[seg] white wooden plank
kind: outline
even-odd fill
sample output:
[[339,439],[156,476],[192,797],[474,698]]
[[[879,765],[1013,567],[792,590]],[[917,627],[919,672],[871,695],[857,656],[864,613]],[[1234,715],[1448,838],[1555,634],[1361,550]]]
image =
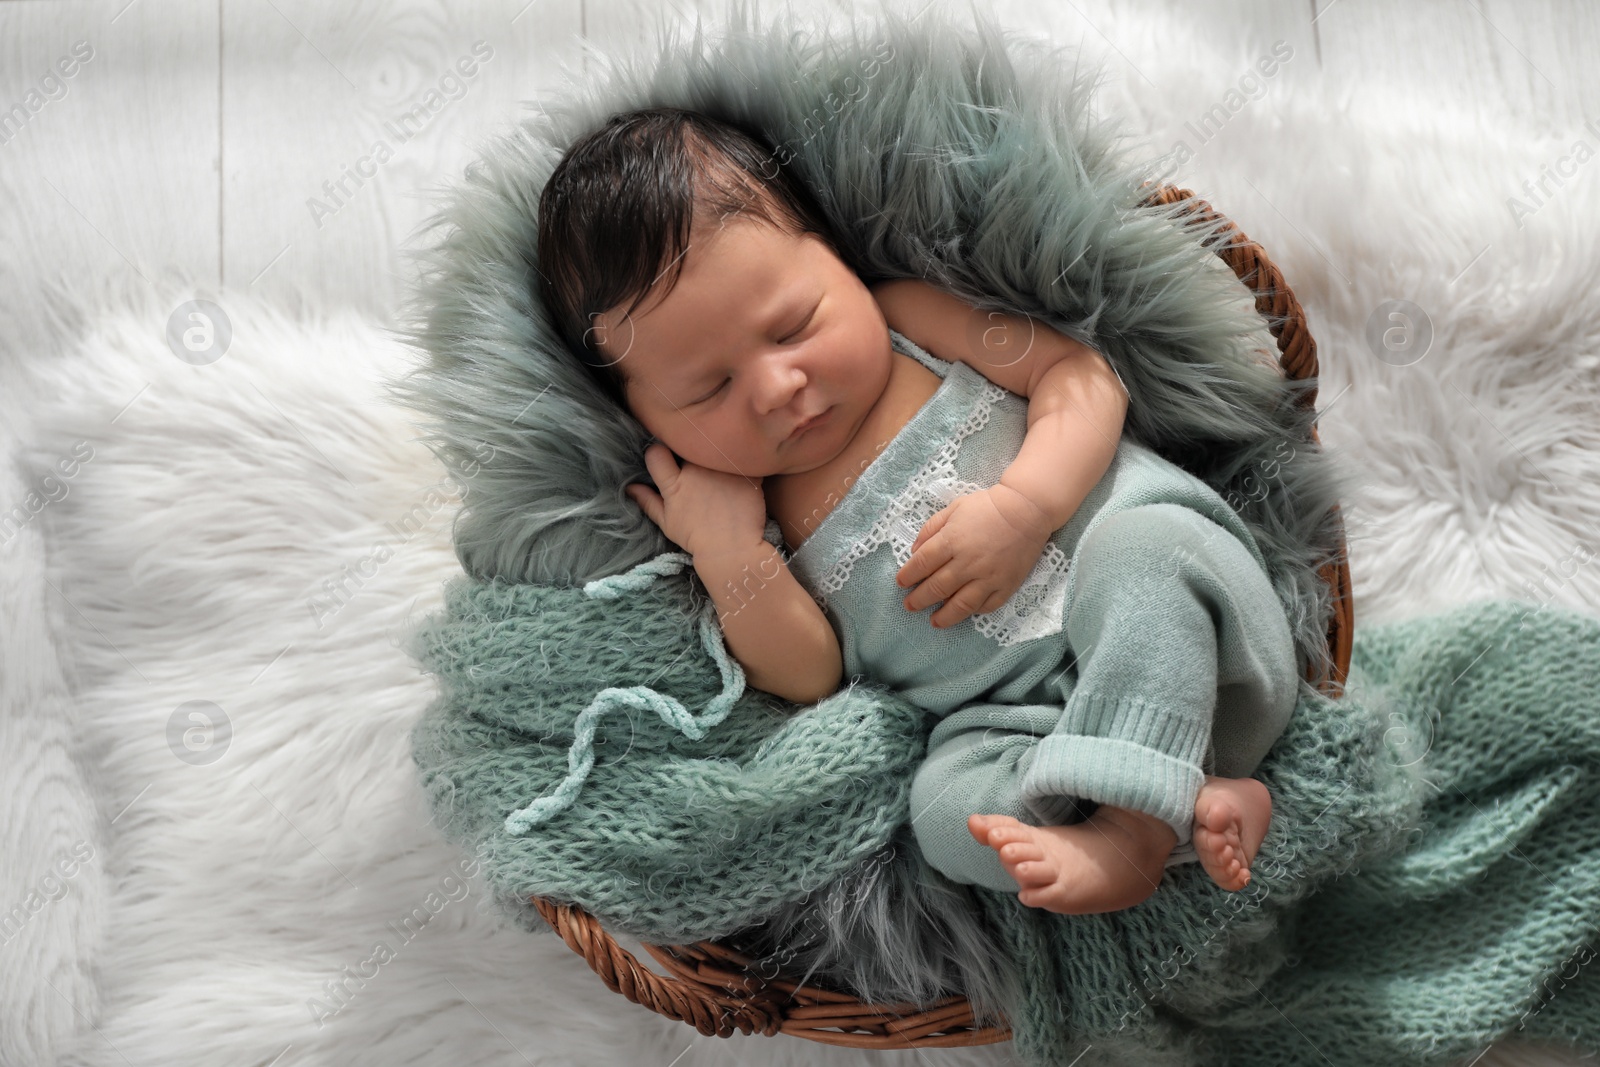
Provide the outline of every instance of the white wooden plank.
[[101,283],[142,285],[175,268],[202,284],[218,281],[217,130],[218,36],[215,0],[171,0],[161,5],[68,1],[0,3],[0,249],[0,307],[6,312],[8,338],[22,348],[47,341],[38,294],[44,278],[56,277],[71,291],[94,291]]
[[[726,21],[728,0],[584,0],[584,37],[605,49],[653,49],[663,26],[679,26],[685,33],[692,31],[697,15],[708,33]],[[847,14],[854,8],[850,0],[791,0],[786,6],[819,19]],[[777,5],[762,6],[759,24],[769,22],[780,13]]]
[[[1600,52],[1600,7],[1590,0],[1547,0],[1541,3],[1513,3],[1508,0],[1472,0],[1495,48],[1495,81],[1506,88],[1507,98],[1528,103],[1523,118],[1538,133],[1565,137],[1591,119],[1600,118],[1600,78],[1595,69]],[[1600,137],[1591,131],[1588,135],[1591,147],[1600,148]]]
[[223,146],[224,273],[228,286],[282,297],[301,293],[320,304],[350,304],[382,317],[392,311],[405,286],[401,246],[436,205],[428,189],[460,176],[483,135],[501,129],[523,115],[522,101],[556,78],[555,57],[580,30],[579,0],[478,0],[468,3],[422,0],[396,4],[365,0],[332,8],[309,0],[247,0],[224,5]]
[[1411,104],[1446,113],[1467,112],[1520,119],[1533,133],[1564,137],[1600,112],[1600,82],[1592,68],[1600,50],[1600,8],[1589,0],[1547,0],[1541,3],[1513,3],[1508,0],[1420,0],[1400,5],[1377,0],[1319,0],[1316,22],[1327,71],[1348,87],[1357,103],[1379,104],[1388,87],[1404,83]]

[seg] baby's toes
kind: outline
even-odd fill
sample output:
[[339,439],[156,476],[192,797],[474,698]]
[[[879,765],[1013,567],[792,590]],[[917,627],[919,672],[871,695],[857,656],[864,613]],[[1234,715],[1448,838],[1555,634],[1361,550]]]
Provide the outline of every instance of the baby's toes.
[[1025,843],[1031,846],[1035,844],[1035,829],[1012,819],[1009,823],[992,826],[988,829],[987,844],[997,850],[1009,844]]
[[[969,832],[981,843],[987,845],[998,844],[992,840],[992,835],[998,827],[1023,825],[1011,816],[999,814],[972,814],[968,821]],[[1007,838],[1012,841],[1017,838]]]
[[1030,840],[1004,842],[997,847],[1001,860],[1009,866],[1014,866],[1021,863],[1037,861],[1044,859],[1044,852],[1038,845]]
[[1030,838],[1006,843],[997,849],[1001,864],[1022,888],[1044,886],[1056,881],[1056,865],[1050,862],[1045,851],[1035,838]]
[[1196,829],[1196,835],[1203,834],[1210,848],[1222,858],[1231,855],[1243,856],[1242,842],[1237,824],[1231,823],[1224,828]]
[[1051,885],[1057,880],[1058,873],[1055,864],[1041,858],[1017,862],[1008,862],[1002,857],[1002,864],[1017,882],[1020,888],[1036,888]]
[[1207,793],[1200,797],[1196,807],[1196,823],[1215,833],[1223,833],[1232,829],[1236,835],[1239,818],[1239,813],[1236,805],[1227,797]]

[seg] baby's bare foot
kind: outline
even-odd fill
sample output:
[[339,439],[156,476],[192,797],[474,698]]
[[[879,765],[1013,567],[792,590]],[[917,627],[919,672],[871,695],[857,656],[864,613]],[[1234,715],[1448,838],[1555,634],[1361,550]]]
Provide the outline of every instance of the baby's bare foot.
[[1242,890],[1251,880],[1250,866],[1264,838],[1270,822],[1272,806],[1270,793],[1262,783],[1252,778],[1230,779],[1211,776],[1207,778],[1197,797],[1193,833],[1195,851],[1204,869],[1220,887],[1232,891]]
[[1121,910],[1142,902],[1156,890],[1162,876],[1162,864],[1176,837],[1164,823],[1148,834],[1142,823],[1099,817],[1111,810],[1103,806],[1089,821],[1068,826],[1029,826],[1008,815],[970,815],[969,830],[979,842],[995,849],[1003,866],[1021,887],[1017,897],[1024,905],[1062,914],[1091,914]]

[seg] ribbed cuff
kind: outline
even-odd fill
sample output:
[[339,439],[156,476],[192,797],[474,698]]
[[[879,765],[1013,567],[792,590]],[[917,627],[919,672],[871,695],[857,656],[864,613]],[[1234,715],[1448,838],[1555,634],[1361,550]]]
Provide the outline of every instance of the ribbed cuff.
[[1074,797],[1144,812],[1164,821],[1174,829],[1180,846],[1191,841],[1195,799],[1205,779],[1200,764],[1209,736],[1209,721],[1178,716],[1133,697],[1121,699],[1074,693],[1062,722],[1065,727],[1086,731],[1081,733],[1052,733],[1041,740],[1020,785],[1021,797],[1033,811],[1060,810],[1059,801],[1048,801],[1043,798]]

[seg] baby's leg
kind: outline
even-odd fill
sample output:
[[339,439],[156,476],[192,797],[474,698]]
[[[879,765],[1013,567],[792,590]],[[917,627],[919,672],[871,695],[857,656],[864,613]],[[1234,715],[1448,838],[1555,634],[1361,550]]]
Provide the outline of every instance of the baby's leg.
[[1066,826],[1031,826],[1005,815],[972,815],[968,827],[976,839],[996,850],[1003,866],[1019,885],[1018,899],[1022,904],[1062,914],[1090,914],[1121,910],[1144,902],[1160,884],[1165,861],[1178,840],[1174,830],[1161,819],[1130,809],[1102,805],[1084,822]]
[[[1064,712],[1055,730],[1040,741],[1019,789],[1024,799],[1064,795],[1158,817],[1171,828],[1179,845],[1191,842],[1198,798],[1209,770],[1220,770],[1224,754],[1253,753],[1281,730],[1297,684],[1292,642],[1285,617],[1268,577],[1241,541],[1196,511],[1170,504],[1150,504],[1107,516],[1078,546],[1064,624],[1075,658],[1074,677],[1063,676]],[[1226,692],[1230,714],[1226,728],[1213,732],[1213,718]],[[1216,742],[1218,768],[1202,766],[1210,740]],[[1222,856],[1220,847],[1212,853],[1226,878],[1235,855]],[[1226,811],[1210,816],[1226,833]],[[1242,778],[1253,770],[1252,766],[1224,771]],[[1240,822],[1241,844],[1248,835]]]
[[1242,890],[1250,881],[1250,866],[1267,832],[1272,812],[1271,796],[1264,784],[1254,778],[1232,779],[1209,776],[1196,800],[1193,844],[1202,866],[1220,887],[1232,891]]
[[932,868],[953,882],[1014,894],[1019,886],[992,848],[975,840],[968,827],[973,814],[1000,815],[1031,825],[1072,822],[1078,815],[1067,798],[1038,808],[1024,802],[1017,789],[1041,737],[1049,734],[1059,718],[1060,708],[1052,705],[1022,706],[971,704],[951,713],[935,726],[928,740],[928,754],[913,777],[909,799],[912,829],[920,852]]

